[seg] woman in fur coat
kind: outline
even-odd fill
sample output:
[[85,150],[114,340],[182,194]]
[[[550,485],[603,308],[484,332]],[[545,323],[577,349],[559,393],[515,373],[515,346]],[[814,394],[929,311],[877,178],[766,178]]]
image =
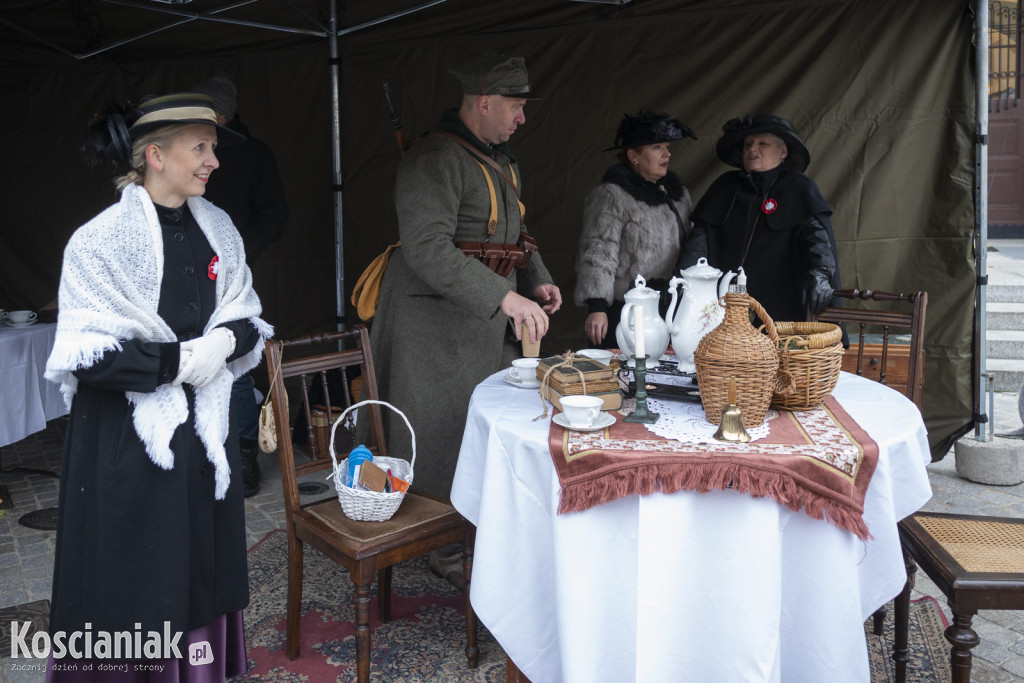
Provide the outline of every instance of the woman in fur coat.
[[[122,198],[74,232],[65,250],[59,293],[59,317],[45,378],[58,383],[71,410],[62,464],[50,624],[53,643],[46,679],[48,683],[172,681],[219,682],[247,671],[241,610],[248,604],[246,549],[237,429],[229,414],[232,380],[255,367],[272,328],[259,318],[261,309],[245,259],[243,242],[227,214],[202,198],[209,175],[219,167],[213,148],[243,137],[217,125],[210,98],[188,92],[146,99],[136,107],[114,107],[92,125],[85,149],[113,159],[124,172],[116,182]],[[127,633],[132,646],[112,648],[81,646],[102,634]],[[203,653],[202,661],[190,658],[193,643]],[[149,642],[158,633],[163,648]]]
[[643,274],[650,288],[665,291],[681,248],[690,230],[691,196],[677,175],[669,170],[670,143],[685,137],[697,138],[689,128],[670,115],[640,110],[636,116],[626,115],[619,126],[614,145],[606,151],[618,149],[618,162],[607,170],[600,185],[588,194],[585,203],[577,266],[577,285],[574,298],[577,305],[586,305],[590,310],[584,327],[591,344],[604,348],[617,346],[614,333],[624,301],[624,294],[633,287],[637,274]]

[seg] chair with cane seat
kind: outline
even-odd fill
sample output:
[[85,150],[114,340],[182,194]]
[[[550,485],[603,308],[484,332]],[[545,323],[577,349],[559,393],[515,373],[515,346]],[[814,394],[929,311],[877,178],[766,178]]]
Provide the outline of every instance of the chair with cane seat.
[[[332,469],[332,460],[323,440],[314,439],[313,408],[310,404],[311,376],[323,389],[327,415],[339,414],[354,403],[347,370],[360,369],[364,397],[378,400],[378,395],[367,330],[362,324],[347,332],[329,332],[289,341],[269,341],[265,351],[270,379],[286,513],[286,529],[288,536],[288,585],[286,619],[287,655],[292,661],[299,656],[304,544],[309,544],[348,569],[354,588],[356,639],[357,680],[362,683],[369,681],[370,651],[370,588],[375,574],[378,581],[378,612],[382,622],[390,619],[392,566],[454,543],[462,543],[468,666],[477,666],[476,618],[469,602],[474,527],[448,503],[409,491],[389,521],[353,521],[345,515],[336,495],[306,503],[300,500],[300,476]],[[299,377],[311,451],[309,458],[297,458],[289,428],[289,411],[285,379]],[[371,404],[361,409],[359,420],[369,420],[370,447],[375,457],[387,455],[380,405]],[[333,407],[327,387],[327,371],[341,370],[344,406]],[[319,355],[300,357],[296,352],[318,345],[331,345],[333,349]],[[355,348],[337,351],[340,344],[348,342]],[[337,430],[355,427],[348,421]],[[291,358],[282,363],[282,354]]]
[[894,658],[896,664],[895,681],[905,681],[908,652],[908,621],[910,596],[917,564],[947,597],[954,620],[944,633],[951,646],[952,683],[969,683],[971,678],[972,650],[981,640],[971,626],[973,616],[980,610],[1024,610],[1024,519],[941,513],[919,512],[899,522],[900,536],[908,566],[908,580],[895,605],[896,623]]

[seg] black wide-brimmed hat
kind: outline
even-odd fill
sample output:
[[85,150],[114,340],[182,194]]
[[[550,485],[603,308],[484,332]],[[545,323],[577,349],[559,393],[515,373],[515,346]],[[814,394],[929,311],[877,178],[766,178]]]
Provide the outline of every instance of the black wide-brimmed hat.
[[723,135],[716,145],[717,157],[726,164],[743,169],[742,157],[744,141],[748,136],[768,133],[781,138],[787,145],[788,155],[782,164],[801,172],[805,171],[810,162],[810,155],[802,140],[797,134],[792,124],[786,119],[773,115],[760,115],[751,117],[749,115],[732,119],[723,125]]
[[607,151],[632,148],[644,145],[674,141],[687,137],[698,139],[690,128],[671,115],[657,112],[640,110],[635,117],[626,113],[618,128],[613,146],[601,151]]

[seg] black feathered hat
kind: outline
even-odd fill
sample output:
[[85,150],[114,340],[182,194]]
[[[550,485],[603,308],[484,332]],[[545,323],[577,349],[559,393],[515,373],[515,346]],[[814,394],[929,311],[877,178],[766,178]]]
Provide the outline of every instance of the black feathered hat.
[[657,112],[641,110],[634,116],[626,114],[620,124],[613,145],[602,151],[607,151],[638,147],[643,145],[673,141],[688,137],[696,140],[697,137],[690,128],[671,115]]
[[801,172],[807,169],[810,162],[809,152],[789,121],[775,115],[759,115],[754,117],[748,116],[733,118],[723,125],[723,135],[716,145],[717,157],[726,164],[742,169],[743,165],[742,157],[744,141],[748,136],[768,133],[781,138],[787,145],[788,155],[782,164]]

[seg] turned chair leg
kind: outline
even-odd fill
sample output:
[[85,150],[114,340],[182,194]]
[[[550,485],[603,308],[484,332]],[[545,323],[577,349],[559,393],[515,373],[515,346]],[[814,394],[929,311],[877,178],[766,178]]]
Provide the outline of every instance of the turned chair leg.
[[908,578],[903,589],[894,602],[894,608],[895,632],[893,658],[894,662],[894,679],[896,683],[904,683],[906,679],[907,664],[909,657],[909,612],[911,592],[915,582],[916,565],[908,553],[904,553],[904,559]]
[[971,650],[981,641],[978,635],[971,627],[973,613],[958,613],[954,604],[950,600],[950,607],[953,613],[953,622],[946,630],[944,635],[952,647],[950,660],[951,664],[951,677],[952,683],[970,683],[970,678],[972,663],[972,657]]
[[356,571],[351,574],[354,585],[355,619],[356,630],[355,635],[357,670],[357,683],[369,683],[370,653],[370,588],[373,575],[371,572],[364,572]]
[[303,543],[289,533],[288,542],[288,583],[286,603],[286,654],[289,660],[295,660],[299,655],[301,637],[300,628],[302,595],[303,565]]
[[479,652],[477,644],[477,619],[470,601],[470,592],[475,534],[475,527],[467,521],[467,529],[466,540],[463,546],[463,569],[465,582],[464,593],[467,636],[466,654],[469,668],[477,668]]

